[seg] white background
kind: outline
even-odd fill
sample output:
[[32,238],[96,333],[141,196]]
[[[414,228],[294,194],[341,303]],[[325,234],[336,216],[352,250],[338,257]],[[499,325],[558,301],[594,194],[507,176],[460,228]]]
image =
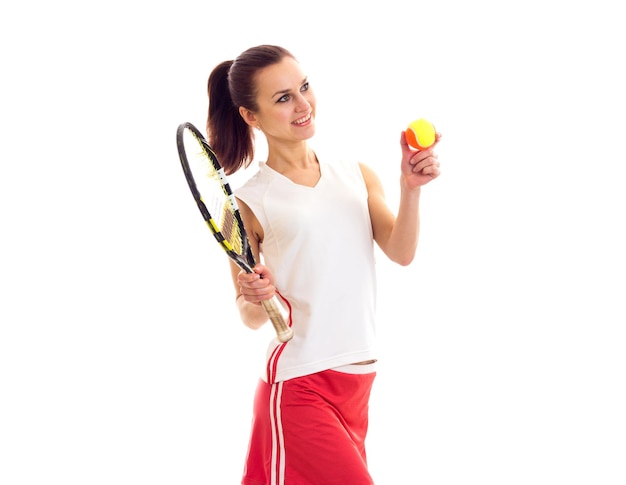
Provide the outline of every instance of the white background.
[[371,164],[383,178],[391,205],[396,206],[400,132],[411,119],[424,116],[444,135],[439,150],[443,176],[422,191],[422,237],[416,262],[404,269],[379,259],[380,368],[372,396],[368,448],[371,471],[378,485],[409,484],[626,484],[624,249],[625,76],[623,67],[626,39],[619,2],[495,2],[307,2],[214,1],[110,2],[10,2],[0,9],[1,63],[0,91],[1,135],[0,484],[239,484],[248,436],[253,392],[271,328],[253,333],[237,321],[225,257],[215,246],[192,201],[179,166],[174,140],[177,124],[187,120],[203,128],[206,115],[205,81],[212,67],[253,45],[273,42],[289,48],[302,63],[318,95],[318,147]]

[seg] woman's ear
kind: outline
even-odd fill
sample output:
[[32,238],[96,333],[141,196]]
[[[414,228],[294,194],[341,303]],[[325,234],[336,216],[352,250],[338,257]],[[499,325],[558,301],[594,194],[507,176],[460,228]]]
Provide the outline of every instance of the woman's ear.
[[248,109],[243,107],[239,107],[239,112],[244,121],[250,126],[254,128],[258,128],[259,126],[258,122],[255,115],[252,111]]

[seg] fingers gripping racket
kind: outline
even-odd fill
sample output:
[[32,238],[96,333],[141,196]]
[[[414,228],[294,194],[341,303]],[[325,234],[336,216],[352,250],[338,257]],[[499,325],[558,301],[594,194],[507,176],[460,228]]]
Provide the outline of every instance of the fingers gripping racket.
[[[232,192],[225,174],[213,151],[204,137],[192,123],[182,123],[177,130],[177,145],[180,159],[187,182],[201,214],[221,247],[238,266],[248,273],[252,273],[256,262],[250,246],[236,200]],[[272,299],[261,301],[276,331],[278,340],[282,342],[289,341],[293,336],[293,329],[286,324],[275,295]]]

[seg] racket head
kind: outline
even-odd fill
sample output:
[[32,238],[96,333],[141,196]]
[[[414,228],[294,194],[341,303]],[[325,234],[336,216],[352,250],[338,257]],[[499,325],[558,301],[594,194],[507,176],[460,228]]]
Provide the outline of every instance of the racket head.
[[243,270],[250,273],[255,263],[237,203],[223,169],[220,164],[217,157],[201,132],[192,123],[186,122],[179,125],[177,132],[177,145],[180,161],[190,190],[201,214],[219,244],[234,262]]

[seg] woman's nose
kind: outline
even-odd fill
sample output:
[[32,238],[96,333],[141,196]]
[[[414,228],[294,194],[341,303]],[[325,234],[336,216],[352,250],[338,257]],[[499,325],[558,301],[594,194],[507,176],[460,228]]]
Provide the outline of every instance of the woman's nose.
[[308,99],[303,95],[302,94],[298,94],[297,103],[296,108],[297,106],[297,110],[301,111],[304,110],[308,110],[310,107],[310,103]]

